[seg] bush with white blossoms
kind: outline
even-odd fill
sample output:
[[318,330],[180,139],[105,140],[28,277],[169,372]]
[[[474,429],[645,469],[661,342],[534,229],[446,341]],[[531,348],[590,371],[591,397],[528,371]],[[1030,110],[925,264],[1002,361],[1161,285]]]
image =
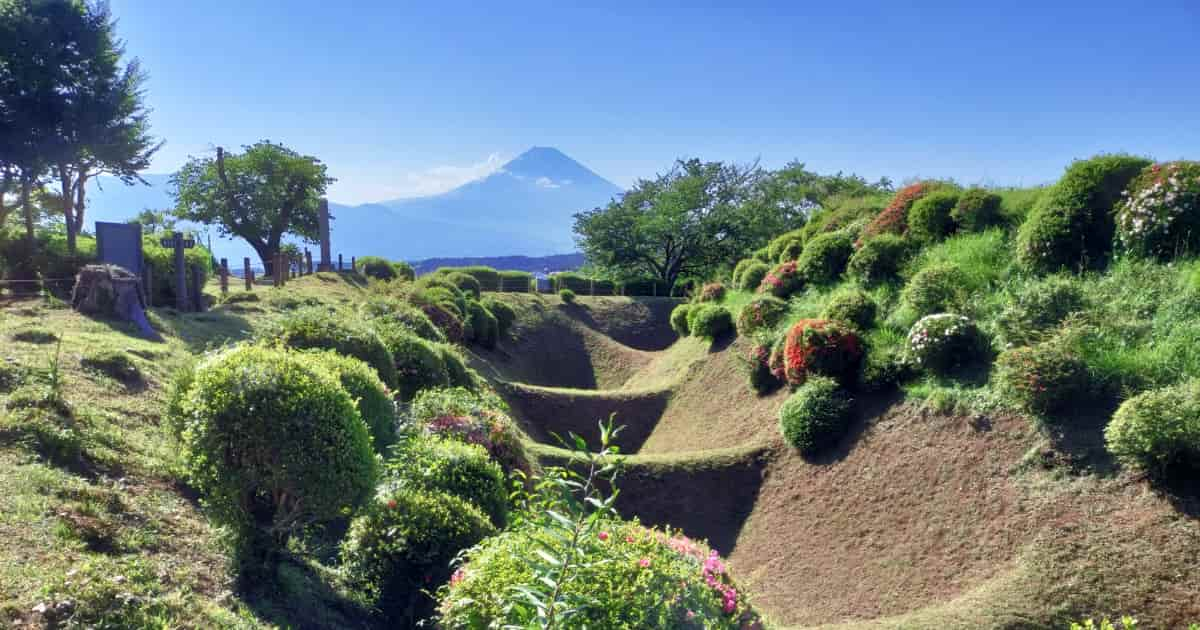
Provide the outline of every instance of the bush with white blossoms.
[[946,374],[956,369],[979,361],[987,356],[989,348],[978,327],[968,317],[950,313],[939,313],[923,317],[912,326],[907,339],[907,357],[920,368],[939,374]]
[[1133,253],[1166,259],[1175,255],[1200,251],[1200,162],[1179,161],[1149,166],[1130,184],[1117,208],[1117,238],[1122,249]]

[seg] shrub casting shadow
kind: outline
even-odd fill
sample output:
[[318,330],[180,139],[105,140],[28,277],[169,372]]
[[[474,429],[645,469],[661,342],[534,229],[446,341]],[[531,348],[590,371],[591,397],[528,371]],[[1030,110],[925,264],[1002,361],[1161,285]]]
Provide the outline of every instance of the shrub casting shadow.
[[366,607],[342,594],[333,582],[333,574],[318,571],[306,563],[285,554],[271,567],[273,573],[254,580],[242,580],[239,586],[245,603],[260,619],[283,628],[371,628],[384,627]]
[[1107,450],[1104,435],[1104,431],[1118,405],[1118,401],[1110,399],[1089,401],[1066,412],[1040,421],[1054,449],[1067,457],[1070,468],[1075,471],[1091,471],[1104,476],[1110,476],[1116,473],[1119,467],[1117,462]]
[[853,418],[845,433],[834,446],[812,455],[800,455],[805,462],[817,466],[829,466],[843,461],[857,446],[873,424],[874,420],[878,418],[888,409],[903,399],[903,394],[897,390],[890,390],[886,392],[854,395]]

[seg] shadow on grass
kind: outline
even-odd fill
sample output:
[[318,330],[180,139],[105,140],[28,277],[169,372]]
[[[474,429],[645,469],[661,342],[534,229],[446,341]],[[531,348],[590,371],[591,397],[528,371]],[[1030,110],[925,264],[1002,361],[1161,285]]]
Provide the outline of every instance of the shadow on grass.
[[835,446],[813,455],[801,456],[807,463],[817,466],[829,466],[843,461],[857,446],[877,418],[881,416],[885,411],[903,399],[903,393],[898,390],[890,390],[881,392],[869,393],[854,396],[854,417],[845,434],[840,438]]
[[1104,431],[1118,405],[1118,400],[1103,398],[1086,401],[1069,410],[1041,420],[1044,431],[1049,438],[1054,449],[1067,457],[1066,463],[1073,472],[1080,473],[1090,472],[1104,476],[1111,476],[1117,472],[1119,465],[1106,448]]
[[309,629],[329,629],[334,628],[367,629],[384,627],[366,605],[354,598],[342,588],[334,571],[317,563],[291,557],[283,557],[275,564],[273,574],[242,585],[242,594],[245,604],[262,620],[282,628]]
[[[206,312],[196,313],[182,313],[170,308],[156,308],[149,312],[149,318],[154,329],[158,332],[181,339],[191,352],[200,352],[229,343],[246,339],[252,335],[253,328],[247,319],[224,308],[217,308]],[[116,330],[122,330],[123,322],[106,322]],[[127,330],[136,330],[130,326]]]

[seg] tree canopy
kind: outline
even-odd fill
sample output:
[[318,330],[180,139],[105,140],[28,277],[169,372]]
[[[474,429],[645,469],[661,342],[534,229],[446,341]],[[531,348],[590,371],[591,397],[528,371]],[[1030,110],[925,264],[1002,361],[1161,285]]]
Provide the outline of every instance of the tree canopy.
[[575,238],[591,265],[617,276],[652,276],[672,285],[682,276],[703,276],[732,263],[778,234],[801,226],[820,205],[834,195],[863,194],[891,187],[885,179],[873,185],[854,175],[822,176],[805,170],[803,163],[793,163],[776,172],[765,171],[756,164],[745,166],[693,159],[677,161],[671,170],[650,180],[638,180],[630,190],[606,206],[575,214]]
[[313,243],[318,237],[318,202],[334,179],[326,175],[326,166],[314,157],[302,155],[282,145],[262,141],[244,148],[243,153],[226,155],[220,147],[215,158],[191,158],[172,178],[176,203],[174,213],[178,218],[216,226],[222,235],[233,235],[245,240],[254,248],[268,273],[273,270],[272,258],[280,249],[282,236],[289,233]]

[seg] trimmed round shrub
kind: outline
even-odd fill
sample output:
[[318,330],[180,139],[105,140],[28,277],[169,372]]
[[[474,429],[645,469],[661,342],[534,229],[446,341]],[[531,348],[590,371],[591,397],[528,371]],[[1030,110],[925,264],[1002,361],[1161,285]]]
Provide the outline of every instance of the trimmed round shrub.
[[731,283],[734,288],[742,288],[741,278],[745,269],[757,261],[753,258],[746,258],[738,261],[731,273]]
[[764,276],[757,289],[758,293],[767,293],[784,300],[799,291],[803,290],[805,281],[804,277],[799,272],[796,260],[780,264],[771,270]]
[[912,376],[914,371],[910,363],[906,361],[903,345],[898,346],[884,346],[879,348],[873,347],[866,354],[858,379],[858,389],[864,392],[875,393],[893,390]]
[[496,527],[503,527],[507,521],[508,509],[507,488],[503,471],[484,448],[478,445],[436,436],[419,435],[406,441],[387,462],[388,473],[402,485],[434,492],[446,492],[463,499],[482,510]]
[[181,428],[181,446],[189,480],[199,490],[214,521],[229,527],[241,562],[268,555],[285,545],[288,534],[316,521],[332,519],[365,500],[375,483],[376,469],[368,429],[346,389],[329,373],[313,365],[312,356],[259,345],[239,345],[209,356],[198,364],[185,394],[171,407],[182,416],[170,421]]
[[383,383],[393,388],[397,383],[397,376],[393,356],[376,331],[343,315],[335,315],[319,308],[306,308],[294,312],[281,320],[269,337],[284,345],[297,349],[328,349],[363,361],[375,369]]
[[1117,410],[1104,432],[1108,450],[1122,462],[1161,477],[1168,477],[1177,472],[1193,474],[1200,470],[1200,380],[1192,379],[1175,385],[1145,392],[1126,400]]
[[431,343],[413,334],[403,327],[396,325],[381,325],[378,329],[383,340],[394,358],[394,367],[397,377],[396,394],[401,401],[409,401],[421,390],[429,388],[444,387],[449,384],[449,376],[440,354]]
[[981,362],[986,358],[989,351],[987,341],[974,323],[967,317],[951,313],[939,313],[926,316],[916,322],[911,329],[907,338],[906,350],[911,360],[919,367],[936,374],[947,375],[957,369]]
[[817,236],[807,243],[805,249],[796,262],[798,272],[805,282],[815,284],[828,284],[836,282],[845,270],[849,259],[854,251],[852,238],[848,232],[838,231]]
[[912,254],[913,248],[905,237],[894,234],[882,234],[864,242],[849,259],[847,266],[847,275],[858,280],[868,286],[891,281],[899,277],[900,269]]
[[1075,277],[1067,275],[1052,275],[1039,280],[1018,285],[1017,289],[1006,301],[1005,305],[996,318],[996,327],[1001,341],[1005,346],[1024,345],[1036,341],[1064,321],[1071,314],[1085,309],[1087,305],[1080,281]]
[[500,338],[507,337],[516,319],[516,313],[511,305],[494,297],[489,296],[482,299],[481,304],[496,318],[498,326],[498,334]]
[[398,276],[396,268],[387,260],[381,257],[375,256],[365,256],[357,259],[357,263],[360,267],[363,274],[369,277],[384,281],[395,280]]
[[786,258],[787,253],[796,252],[797,254],[804,249],[804,239],[802,229],[797,229],[785,233],[776,237],[769,242],[767,246],[767,262],[772,263],[783,263],[796,258]]
[[721,338],[734,330],[732,315],[728,309],[720,306],[705,303],[697,306],[688,313],[688,325],[692,336],[713,340]]
[[[609,521],[599,523],[579,540],[576,579],[564,582],[564,597],[579,604],[566,628],[662,628],[730,630],[752,630],[763,625],[718,553],[701,542],[690,539],[679,532],[645,528],[635,522]],[[500,627],[537,627],[534,606],[508,606],[513,588],[537,581],[527,557],[554,533],[538,525],[506,531],[468,552],[467,559],[439,595],[439,626],[448,630]]]
[[453,313],[451,309],[435,304],[423,304],[418,307],[442,334],[447,342],[454,343],[462,343],[465,339],[466,330],[461,319]]
[[997,379],[1007,393],[1026,410],[1039,414],[1053,413],[1087,398],[1089,385],[1087,366],[1082,360],[1062,344],[1051,341],[1033,346],[1017,348],[1002,353],[997,360]]
[[445,367],[450,387],[461,387],[469,389],[475,389],[479,378],[467,364],[464,358],[457,348],[447,343],[431,343]]
[[805,456],[813,456],[836,444],[846,433],[851,420],[851,402],[835,379],[819,376],[807,380],[784,402],[779,411],[779,423],[781,432],[787,442]]
[[372,320],[381,319],[398,323],[406,327],[419,336],[430,341],[443,342],[447,340],[446,336],[425,313],[415,307],[396,299],[378,296],[374,296],[362,303],[359,308],[359,312],[365,319]]
[[954,230],[955,225],[951,215],[959,200],[959,194],[953,190],[937,190],[926,195],[913,203],[908,215],[908,227],[911,237],[922,242],[930,243],[942,240]]
[[781,322],[788,312],[788,305],[786,301],[769,295],[760,295],[755,297],[741,309],[737,319],[737,331],[744,336],[748,336],[760,331],[769,331]]
[[896,192],[892,199],[882,212],[873,219],[863,228],[857,246],[862,244],[877,236],[884,234],[896,234],[901,235],[907,232],[908,226],[907,219],[909,211],[914,203],[936,188],[938,183],[922,181],[907,186]]
[[478,300],[481,294],[481,286],[479,281],[474,277],[465,273],[455,271],[444,275],[445,280],[453,284],[467,296]]
[[753,253],[753,258],[765,264],[771,265],[775,263],[775,260],[770,257],[769,251],[769,247],[764,247],[757,250]]
[[1125,155],[1105,155],[1072,163],[1062,178],[1050,189],[1040,197],[1018,232],[1017,241],[1017,259],[1026,268],[1040,272],[1051,272],[1063,269],[1077,270],[1082,267],[1102,267],[1107,261],[1111,250],[1115,227],[1112,209],[1128,185],[1151,161],[1142,158]]
[[499,336],[499,325],[496,317],[477,301],[471,300],[467,305],[473,340],[481,346],[491,349],[495,347]]
[[433,303],[449,307],[460,319],[466,316],[466,294],[453,283],[446,279],[445,275],[426,275],[415,283],[415,289],[410,298],[419,304],[428,303]]
[[767,264],[755,259],[752,263],[746,266],[740,277],[740,282],[736,285],[740,290],[747,291],[753,291],[758,289],[766,275],[771,271],[771,267]]
[[956,312],[962,310],[968,297],[966,286],[968,280],[965,273],[956,264],[940,263],[928,266],[916,273],[905,287],[901,295],[901,301],[919,316],[942,312]]
[[423,390],[413,402],[409,413],[414,426],[419,427],[424,433],[446,437],[482,446],[497,461],[507,474],[514,470],[520,470],[528,474],[532,469],[532,460],[526,452],[515,422],[507,415],[507,405],[491,391],[471,391],[460,387]]
[[771,339],[755,342],[747,352],[744,361],[744,366],[747,378],[752,389],[759,394],[765,394],[775,390],[782,384],[772,370],[770,362],[772,347]]
[[1116,230],[1118,240],[1123,250],[1137,254],[1166,260],[1178,255],[1200,252],[1200,162],[1179,161],[1149,166],[1131,182],[1117,207]]
[[416,276],[415,271],[409,263],[402,261],[392,262],[392,266],[396,273],[398,280],[414,281]]
[[370,595],[387,620],[399,627],[416,627],[416,623],[432,614],[435,603],[424,591],[431,591],[450,578],[452,560],[461,552],[479,543],[496,532],[486,514],[466,500],[448,493],[415,489],[396,482],[388,482],[381,486],[374,500],[354,518],[341,548],[342,567],[354,584]]
[[862,332],[871,328],[874,323],[877,312],[877,306],[870,296],[863,291],[856,289],[847,289],[835,293],[830,299],[823,310],[822,319],[846,322]]
[[397,436],[397,422],[395,405],[388,389],[370,366],[355,358],[326,350],[322,351],[310,351],[317,364],[335,377],[355,402],[357,410],[370,431],[373,446],[378,453],[386,455],[388,448],[395,443]]
[[690,336],[691,332],[690,325],[690,313],[696,305],[685,303],[675,307],[672,311],[669,318],[671,327],[679,336],[683,337]]
[[569,289],[563,289],[559,291],[559,296],[564,304],[570,305],[574,304],[576,300],[576,296],[575,292]]
[[813,375],[824,375],[846,382],[857,372],[864,355],[862,344],[857,334],[841,323],[827,320],[808,319],[799,321],[787,332],[783,350],[784,376],[789,384],[800,385]]
[[718,282],[704,284],[694,300],[701,303],[708,302],[720,302],[724,300],[726,294],[726,290],[724,285]]
[[966,190],[959,196],[958,200],[950,214],[951,219],[960,231],[967,232],[975,232],[982,231],[999,223],[1001,219],[1001,207],[1002,199],[999,195],[982,188],[975,187]]

